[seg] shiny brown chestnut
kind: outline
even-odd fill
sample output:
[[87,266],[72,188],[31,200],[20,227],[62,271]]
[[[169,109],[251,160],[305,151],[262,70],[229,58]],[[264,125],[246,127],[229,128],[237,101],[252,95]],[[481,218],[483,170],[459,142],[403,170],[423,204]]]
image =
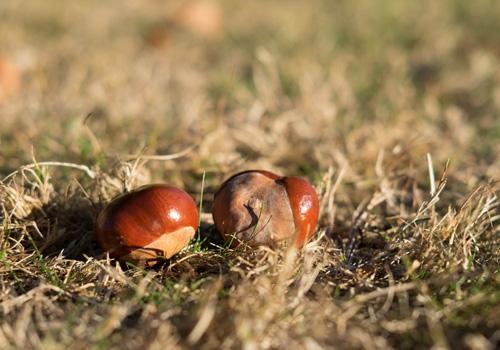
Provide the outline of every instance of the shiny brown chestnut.
[[97,240],[101,248],[113,258],[148,265],[156,263],[159,258],[169,258],[184,248],[193,237],[198,227],[198,211],[194,200],[184,191],[176,187],[160,184],[142,186],[141,187],[116,198],[107,205],[98,216],[96,226],[96,232]]
[[283,177],[265,170],[248,170],[234,175],[224,182],[215,195],[212,210],[215,225],[226,241],[236,244],[243,243],[250,246],[257,246],[262,245],[275,246],[278,242],[293,239],[296,247],[300,248],[312,238],[317,224],[319,212],[319,202],[315,190],[307,180],[297,177]]

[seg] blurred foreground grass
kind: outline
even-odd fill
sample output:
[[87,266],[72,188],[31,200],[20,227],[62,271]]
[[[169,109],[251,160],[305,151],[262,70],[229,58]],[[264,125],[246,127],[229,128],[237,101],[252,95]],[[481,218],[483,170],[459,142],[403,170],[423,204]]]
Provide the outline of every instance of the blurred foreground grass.
[[[185,1],[0,1],[0,54],[17,66],[22,77],[22,89],[0,102],[0,179],[14,173],[1,183],[0,274],[0,348],[185,348],[189,346],[211,348],[449,348],[492,349],[500,344],[500,307],[498,178],[500,163],[500,2],[492,0],[396,1],[216,1],[212,23],[185,24]],[[93,237],[93,221],[98,210],[116,194],[146,182],[163,181],[184,187],[199,200],[202,174],[206,172],[204,211],[209,212],[212,193],[226,176],[245,168],[262,168],[310,177],[323,199],[318,239],[297,257],[284,252],[242,252],[214,246],[218,239],[207,218],[203,224],[204,243],[197,242],[184,252],[155,270],[123,269],[103,259]],[[38,161],[68,162],[89,168],[87,172],[65,167],[18,167]],[[439,193],[431,193],[426,155],[431,155]],[[173,161],[148,156],[180,153]]]

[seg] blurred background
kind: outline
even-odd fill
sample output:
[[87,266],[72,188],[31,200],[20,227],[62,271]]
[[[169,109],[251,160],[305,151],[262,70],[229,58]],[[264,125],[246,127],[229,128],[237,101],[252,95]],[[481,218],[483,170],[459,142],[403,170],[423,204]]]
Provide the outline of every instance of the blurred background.
[[130,159],[137,155],[168,154],[195,147],[176,162],[150,162],[144,180],[165,179],[189,186],[177,171],[192,174],[197,180],[204,169],[208,177],[246,167],[265,167],[302,174],[317,180],[329,167],[346,167],[353,182],[369,178],[383,151],[386,163],[406,167],[413,163],[425,165],[425,154],[429,152],[441,166],[451,158],[458,181],[468,189],[485,178],[497,175],[500,131],[500,2],[493,0],[455,0],[406,2],[395,0],[228,1],[206,0],[167,1],[163,0],[57,1],[1,0],[0,7],[0,173],[3,177],[24,163],[47,160],[72,162],[109,170],[117,161]]

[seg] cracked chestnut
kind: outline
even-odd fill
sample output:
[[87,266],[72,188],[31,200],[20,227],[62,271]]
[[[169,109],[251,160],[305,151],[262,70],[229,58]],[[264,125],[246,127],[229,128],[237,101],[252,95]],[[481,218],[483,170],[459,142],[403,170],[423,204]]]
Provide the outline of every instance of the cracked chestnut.
[[262,245],[273,246],[282,241],[293,241],[298,249],[312,238],[316,228],[319,212],[319,202],[316,192],[310,183],[303,178],[292,176],[281,176],[265,170],[248,170],[234,175],[224,182],[215,195],[212,210],[214,223],[226,242],[230,242],[234,245],[243,244],[250,246],[257,246]]

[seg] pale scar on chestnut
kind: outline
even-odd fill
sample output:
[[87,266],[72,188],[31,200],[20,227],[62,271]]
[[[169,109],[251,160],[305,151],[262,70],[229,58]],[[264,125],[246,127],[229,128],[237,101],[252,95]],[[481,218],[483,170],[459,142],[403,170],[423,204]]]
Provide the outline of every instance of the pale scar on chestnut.
[[133,247],[127,246],[126,248],[131,250],[130,253],[122,257],[123,260],[134,262],[142,262],[146,265],[150,265],[155,263],[160,259],[166,259],[170,258],[184,248],[187,244],[195,235],[195,230],[191,227],[184,227],[172,232],[163,234],[158,239],[143,247]]

